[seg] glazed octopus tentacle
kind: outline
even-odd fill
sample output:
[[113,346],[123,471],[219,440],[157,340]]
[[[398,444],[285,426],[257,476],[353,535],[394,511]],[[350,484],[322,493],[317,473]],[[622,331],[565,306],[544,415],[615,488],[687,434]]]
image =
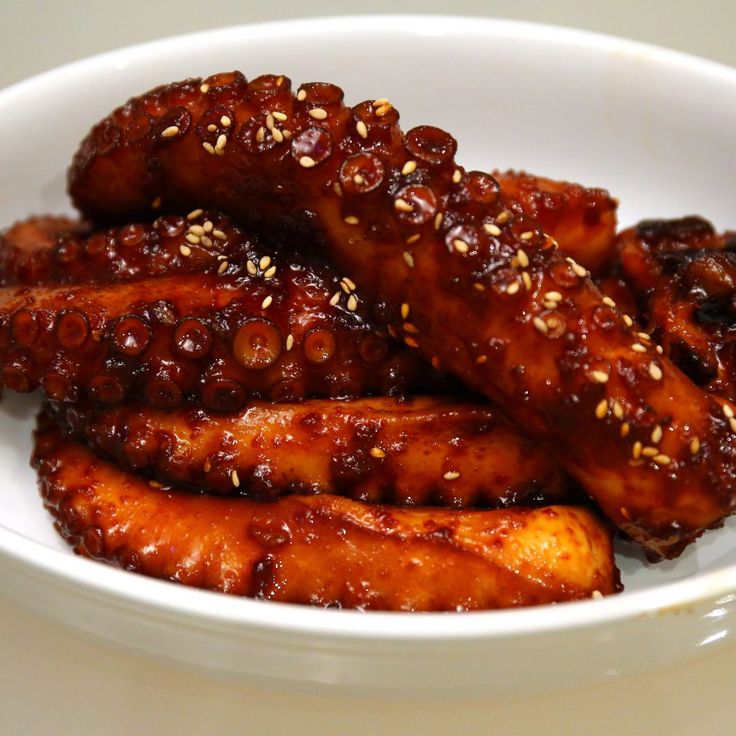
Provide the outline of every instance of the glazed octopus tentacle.
[[443,398],[418,397],[400,400],[382,397],[349,401],[309,400],[296,404],[253,403],[237,415],[215,415],[194,407],[167,413],[134,403],[102,411],[75,405],[60,408],[60,421],[88,446],[126,468],[163,482],[204,492],[268,499],[291,493],[332,493],[374,503],[460,507],[497,507],[558,503],[568,495],[568,482],[549,452],[520,434],[494,408]]
[[371,393],[401,393],[432,379],[421,362],[404,350],[396,350],[346,305],[349,295],[340,290],[337,301],[310,272],[290,267],[265,280],[263,275],[235,277],[215,274],[185,274],[121,283],[0,289],[0,358],[2,384],[15,391],[31,391],[40,384],[50,398],[59,401],[77,401],[87,396],[109,405],[137,397],[158,408],[173,408],[194,397],[206,407],[216,411],[238,411],[249,398],[263,397],[278,401],[293,401],[309,396],[340,398]]
[[588,188],[579,184],[555,180],[518,171],[508,170],[504,172],[494,171],[492,175],[498,182],[509,209],[515,214],[522,214],[535,220],[545,233],[556,240],[561,250],[596,275],[603,274],[615,255],[616,217],[617,203],[606,190],[599,188]]
[[583,266],[562,256],[534,222],[510,212],[492,176],[462,169],[453,161],[457,142],[446,132],[426,125],[401,133],[395,108],[383,99],[346,108],[342,90],[332,84],[305,84],[293,96],[286,77],[265,76],[248,83],[240,73],[232,73],[162,87],[131,101],[97,125],[81,145],[70,171],[70,192],[83,214],[99,220],[145,212],[158,196],[171,207],[217,206],[252,228],[310,246],[324,254],[381,308],[382,316],[405,342],[495,401],[528,431],[551,442],[560,460],[618,527],[641,544],[651,556],[674,557],[705,529],[718,523],[736,507],[736,428],[731,427],[733,408],[699,389],[647,340],[636,325],[597,290]]
[[33,459],[45,502],[63,536],[79,554],[157,578],[237,595],[319,606],[406,611],[449,611],[514,607],[585,598],[617,592],[619,586],[609,531],[589,510],[571,506],[483,511],[396,508],[366,504],[332,495],[292,496],[269,502],[195,495],[152,488],[149,483],[100,459],[41,420]]
[[666,354],[698,384],[731,400],[736,400],[736,358],[733,335],[736,322],[736,233],[718,234],[709,222],[696,216],[672,220],[648,220],[621,233],[617,242],[620,255],[620,271],[627,283],[631,284],[647,317],[647,328],[661,343]]

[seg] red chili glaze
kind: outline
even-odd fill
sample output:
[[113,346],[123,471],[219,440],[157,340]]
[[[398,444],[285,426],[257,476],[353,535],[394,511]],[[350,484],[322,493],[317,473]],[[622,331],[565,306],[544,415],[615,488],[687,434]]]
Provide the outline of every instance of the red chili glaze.
[[736,233],[717,234],[710,222],[696,216],[672,220],[647,220],[619,234],[617,245],[620,255],[620,272],[635,292],[647,320],[647,329],[662,345],[666,355],[698,384],[731,400],[736,400],[736,354],[733,341],[736,324]]
[[403,509],[365,504],[333,495],[293,496],[270,502],[211,497],[163,490],[100,459],[43,420],[37,433],[33,465],[37,468],[42,496],[61,533],[78,554],[157,578],[236,595],[317,606],[404,611],[456,611],[536,605],[610,594],[620,590],[609,530],[586,509],[568,506],[492,511],[459,511],[435,509]]
[[736,505],[736,435],[719,399],[695,386],[593,285],[585,268],[561,255],[535,222],[513,212],[500,194],[498,182],[488,174],[463,170],[453,161],[457,143],[448,133],[427,125],[402,133],[395,108],[383,99],[346,108],[338,87],[306,83],[294,96],[284,76],[264,76],[249,83],[237,72],[160,87],[118,109],[94,128],[75,156],[69,177],[70,193],[84,214],[98,220],[119,219],[150,211],[150,203],[159,196],[173,208],[217,206],[255,230],[325,254],[377,308],[377,313],[404,342],[491,399],[524,428],[554,445],[560,460],[614,522],[653,556],[674,557],[705,529],[719,523]]
[[[304,266],[274,258],[268,268],[258,268],[255,275],[183,274],[119,283],[0,288],[0,359],[2,384],[15,391],[30,391],[41,385],[51,400],[73,403],[88,397],[108,405],[136,398],[163,409],[170,409],[194,398],[213,411],[236,411],[249,399],[261,397],[277,401],[295,401],[310,396],[340,398],[373,393],[388,395],[422,387],[436,388],[436,376],[419,358],[392,342],[346,304],[350,296],[336,284],[329,285]],[[277,269],[271,278],[265,278],[269,268]]]
[[60,421],[89,446],[125,467],[160,481],[206,492],[269,499],[291,493],[333,493],[368,502],[413,505],[504,507],[559,502],[569,496],[569,482],[547,449],[529,440],[490,407],[443,398],[396,399],[381,397],[347,401],[309,400],[296,404],[251,403],[237,415],[215,415],[194,407],[166,413],[137,403],[100,411],[77,405],[59,407]]

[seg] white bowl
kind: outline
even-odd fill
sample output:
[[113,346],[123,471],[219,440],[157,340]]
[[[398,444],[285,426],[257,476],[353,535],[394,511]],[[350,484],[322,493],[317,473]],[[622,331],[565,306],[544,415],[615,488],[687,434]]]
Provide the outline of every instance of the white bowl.
[[[331,80],[343,86],[349,101],[388,96],[402,112],[404,128],[428,122],[450,130],[460,141],[458,161],[470,168],[516,167],[609,188],[620,200],[622,225],[644,217],[702,213],[722,228],[736,226],[732,195],[736,156],[733,135],[736,70],[660,49],[586,33],[518,23],[461,18],[376,16],[297,21],[235,28],[176,38],[102,55],[50,72],[0,92],[0,164],[7,184],[0,191],[0,224],[34,212],[69,210],[64,193],[65,170],[77,144],[93,122],[129,96],[164,82],[238,67],[249,77],[268,72],[285,73],[295,81]],[[511,611],[448,615],[363,613],[319,610],[233,598],[154,581],[74,557],[58,538],[36,492],[28,461],[35,398],[7,397],[2,408],[0,463],[0,589],[51,617],[127,647],[201,666],[280,683],[338,686],[356,692],[463,694],[525,692],[579,685],[625,673],[661,667],[732,640],[736,601],[736,525],[709,533],[676,562],[652,566],[622,550],[619,559],[628,592],[608,599]]]

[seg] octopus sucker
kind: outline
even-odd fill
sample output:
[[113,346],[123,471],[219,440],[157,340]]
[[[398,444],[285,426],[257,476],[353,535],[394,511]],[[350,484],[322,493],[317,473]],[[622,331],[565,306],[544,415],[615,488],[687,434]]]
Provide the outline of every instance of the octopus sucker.
[[614,593],[619,589],[609,530],[588,510],[573,506],[551,506],[533,510],[461,511],[434,509],[404,509],[366,504],[332,495],[292,496],[269,502],[202,496],[152,487],[148,482],[94,456],[88,449],[66,437],[46,418],[41,418],[32,462],[38,471],[42,496],[59,529],[77,553],[145,575],[235,595],[322,606],[403,611],[450,611],[513,607],[587,598]]
[[[447,505],[455,508],[556,504],[572,497],[568,480],[547,449],[525,437],[498,412],[487,406],[445,398],[414,397],[400,400],[377,396],[346,401],[310,400],[276,406],[266,402],[252,402],[240,413],[221,416],[194,407],[167,413],[132,403],[102,411],[79,404],[57,407],[60,423],[94,450],[123,466],[164,483],[212,493],[235,494],[268,499],[294,492],[340,494],[365,501],[409,505]],[[240,480],[237,488],[231,481],[233,471]]]
[[221,411],[241,409],[248,397],[279,397],[274,389],[285,381],[302,386],[301,395],[319,396],[405,393],[415,387],[442,386],[443,379],[414,354],[397,345],[387,346],[381,356],[366,351],[365,339],[376,340],[374,327],[362,316],[329,304],[332,295],[315,276],[303,284],[304,272],[287,270],[265,284],[258,278],[189,273],[130,281],[0,288],[0,357],[3,384],[14,390],[31,391],[40,385],[47,386],[49,371],[54,371],[57,384],[62,379],[55,366],[62,361],[77,384],[81,399],[86,395],[107,403],[139,397],[155,406],[171,408],[200,397],[208,408]]
[[[199,79],[168,85],[128,102],[97,125],[81,145],[69,173],[69,191],[83,216],[99,224],[144,216],[157,196],[179,212],[196,207],[219,208],[264,238],[325,257],[356,285],[361,298],[377,306],[377,319],[409,348],[454,374],[468,387],[488,397],[532,436],[550,443],[564,467],[586,489],[608,518],[654,557],[674,557],[706,529],[717,524],[736,507],[736,447],[723,400],[699,388],[651,343],[642,342],[640,326],[603,299],[584,265],[564,254],[536,221],[522,212],[480,172],[468,172],[454,162],[456,143],[450,134],[427,125],[402,133],[394,104],[365,102],[348,109],[335,89],[315,119],[307,86],[294,95],[285,87],[249,94],[250,85],[241,75],[219,89]],[[344,190],[339,175],[347,158],[364,152],[377,160],[385,173],[370,192]],[[216,106],[228,107],[233,125],[212,144],[196,134],[206,112]],[[637,443],[648,445],[654,427],[666,424],[668,429],[653,452],[634,457]],[[151,122],[143,135],[129,136],[130,122],[146,116]],[[694,434],[701,447],[695,456],[689,449]],[[286,118],[277,125],[272,110],[282,111]],[[404,303],[410,306],[411,321],[402,318]],[[369,163],[366,173],[380,169]]]

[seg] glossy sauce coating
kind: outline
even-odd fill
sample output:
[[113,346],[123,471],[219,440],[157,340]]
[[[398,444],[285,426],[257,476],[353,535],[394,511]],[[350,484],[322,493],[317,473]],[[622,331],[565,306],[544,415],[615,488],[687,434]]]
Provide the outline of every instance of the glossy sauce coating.
[[561,250],[596,275],[604,273],[615,255],[616,215],[617,203],[606,190],[599,188],[588,188],[576,183],[555,180],[518,171],[510,170],[504,172],[494,171],[493,176],[499,183],[502,193],[511,212],[524,215],[536,221],[545,233],[556,240]]
[[261,268],[255,275],[184,274],[119,283],[0,288],[0,361],[3,384],[14,391],[30,391],[41,385],[51,400],[75,402],[88,397],[109,405],[136,398],[156,407],[170,409],[196,398],[213,411],[236,411],[251,397],[290,402],[309,396],[340,398],[368,393],[401,393],[434,381],[424,362],[391,343],[346,306],[347,294],[340,289],[337,300],[313,272],[291,263],[267,280]]
[[[732,406],[698,388],[646,339],[639,328],[593,285],[585,268],[561,254],[535,223],[512,211],[502,197],[497,180],[481,172],[465,171],[453,161],[457,143],[448,133],[427,125],[402,133],[394,105],[382,99],[346,108],[341,89],[326,83],[305,84],[293,95],[284,76],[264,76],[249,82],[237,72],[165,86],[133,100],[97,125],[80,147],[70,171],[70,193],[85,215],[98,219],[122,218],[146,211],[157,196],[174,207],[217,206],[258,231],[322,253],[351,278],[395,334],[429,358],[434,366],[454,373],[470,387],[494,399],[513,420],[555,447],[560,460],[617,526],[643,546],[650,556],[674,557],[705,529],[718,524],[736,506],[736,429],[730,425]],[[230,123],[221,130],[211,121],[224,115]]]
[[60,531],[79,554],[143,574],[188,585],[242,596],[319,606],[404,611],[455,611],[536,605],[615,593],[619,587],[609,532],[589,511],[576,507],[551,506],[534,510],[458,511],[431,509],[403,509],[371,505],[331,495],[292,496],[271,502],[201,496],[152,488],[149,483],[100,459],[41,420],[33,462],[38,471],[42,496]]
[[413,505],[502,507],[560,502],[568,495],[569,483],[549,451],[526,438],[493,408],[449,399],[416,397],[402,400],[382,397],[347,401],[309,400],[296,404],[252,403],[238,415],[218,415],[194,408],[165,413],[136,403],[98,412],[77,406],[60,407],[60,421],[93,449],[124,467],[162,482],[205,492],[269,499],[292,493],[333,493],[368,502]]

